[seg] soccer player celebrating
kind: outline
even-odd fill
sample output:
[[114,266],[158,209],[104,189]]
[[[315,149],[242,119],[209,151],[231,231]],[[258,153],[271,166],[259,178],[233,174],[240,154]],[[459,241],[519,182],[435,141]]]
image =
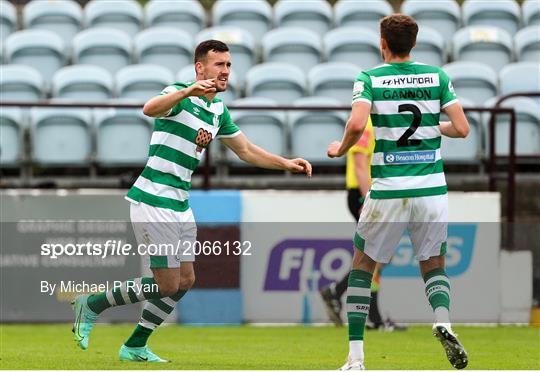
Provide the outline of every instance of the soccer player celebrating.
[[[150,145],[149,156],[146,166],[126,196],[131,203],[130,216],[138,244],[172,244],[176,247],[178,242],[194,242],[196,238],[196,228],[194,218],[188,202],[188,191],[191,186],[191,176],[202,158],[205,149],[214,138],[219,138],[244,161],[262,168],[286,170],[311,176],[311,165],[304,159],[288,159],[269,153],[250,142],[231,119],[227,108],[215,94],[226,90],[231,67],[231,58],[228,47],[225,43],[215,40],[206,40],[196,47],[194,59],[197,81],[188,83],[178,82],[167,87],[157,96],[145,103],[143,113],[156,119]],[[147,341],[152,332],[163,322],[194,283],[195,277],[193,266],[194,257],[192,252],[169,252],[165,255],[146,256],[154,277],[142,277],[123,282],[121,286],[104,293],[78,296],[73,303],[76,318],[73,329],[78,346],[84,350],[88,348],[90,332],[101,312],[110,307],[146,301],[140,320],[133,333],[120,349],[119,360],[134,361],[167,362],[148,349]],[[180,246],[188,248],[189,244]]]
[[[449,79],[445,72],[439,68],[411,61],[410,52],[415,45],[418,27],[414,19],[401,13],[382,18],[380,25],[380,46],[384,64],[360,73],[354,81],[352,111],[347,123],[342,141],[334,141],[329,145],[327,153],[330,158],[343,156],[359,139],[366,125],[370,113],[375,132],[375,148],[371,165],[372,184],[363,207],[354,240],[355,250],[347,291],[347,316],[349,324],[349,354],[343,370],[364,369],[363,339],[366,320],[369,310],[372,275],[377,263],[388,263],[405,229],[408,228],[415,252],[425,284],[425,294],[434,312],[433,334],[440,340],[453,367],[460,369],[467,366],[467,354],[451,328],[449,315],[450,303],[450,285],[446,274],[444,257],[447,237],[447,189],[440,152],[441,135],[457,138],[468,136],[469,125]],[[440,110],[444,110],[450,118],[450,122],[439,122]]]

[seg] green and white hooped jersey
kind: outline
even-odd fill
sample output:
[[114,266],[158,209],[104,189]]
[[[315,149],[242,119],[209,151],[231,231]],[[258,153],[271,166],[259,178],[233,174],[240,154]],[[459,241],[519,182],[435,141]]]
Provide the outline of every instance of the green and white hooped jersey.
[[449,77],[442,69],[417,62],[405,62],[401,63],[387,63],[360,73],[355,80],[352,103],[366,102],[371,105],[371,116],[375,137],[375,147],[371,165],[372,183],[370,193],[370,198],[379,199],[416,197],[447,194],[447,189],[440,150],[441,136],[439,124],[440,111],[458,101]]
[[[143,171],[127,194],[126,199],[135,203],[141,202],[153,206],[183,212],[189,208],[188,197],[188,191],[191,187],[191,177],[203,156],[205,149],[214,138],[234,137],[242,132],[232,120],[227,108],[220,99],[214,98],[210,103],[204,96],[185,98],[173,107],[171,111],[164,117],[156,118],[150,144],[148,161]],[[177,82],[165,88],[160,94],[166,94],[190,86],[194,82],[188,83]]]

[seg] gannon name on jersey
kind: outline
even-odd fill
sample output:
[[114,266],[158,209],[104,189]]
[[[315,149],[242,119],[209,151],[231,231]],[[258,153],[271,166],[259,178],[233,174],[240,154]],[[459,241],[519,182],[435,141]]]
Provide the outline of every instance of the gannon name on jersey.
[[428,89],[417,89],[411,90],[405,89],[397,90],[393,89],[383,90],[383,98],[391,100],[404,99],[432,99],[432,91]]

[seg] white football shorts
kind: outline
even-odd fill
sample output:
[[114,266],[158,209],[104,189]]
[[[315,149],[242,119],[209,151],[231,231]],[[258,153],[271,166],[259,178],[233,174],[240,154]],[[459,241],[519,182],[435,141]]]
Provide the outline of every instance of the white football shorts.
[[191,262],[195,261],[193,250],[197,235],[197,228],[191,208],[184,212],[178,212],[173,210],[151,206],[143,203],[135,204],[131,202],[130,211],[130,216],[136,239],[139,246],[139,252],[150,268],[176,268],[180,267],[181,262]]
[[422,261],[429,259],[430,257],[444,255],[446,251],[446,247],[448,220],[448,194],[422,197],[387,199],[371,199],[368,193],[363,207],[354,240],[355,247],[377,262],[388,263],[391,259],[406,229],[408,229],[410,237],[417,260]]

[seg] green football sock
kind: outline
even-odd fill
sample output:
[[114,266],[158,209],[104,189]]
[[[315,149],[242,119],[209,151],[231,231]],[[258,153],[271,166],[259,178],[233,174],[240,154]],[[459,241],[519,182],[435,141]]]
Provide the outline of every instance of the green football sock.
[[442,313],[442,316],[437,316],[436,322],[449,322],[446,315],[450,309],[450,283],[444,269],[440,268],[437,268],[425,274],[424,278],[425,286],[425,294],[433,310],[437,315]]
[[349,275],[347,294],[346,300],[347,306],[347,316],[349,324],[349,341],[358,341],[363,340],[366,320],[368,314],[369,314],[371,290],[370,292],[372,274],[368,272],[360,270],[352,270]]
[[148,339],[154,330],[165,321],[167,317],[174,309],[176,304],[187,292],[187,290],[180,290],[173,296],[157,299],[149,300],[145,305],[139,322],[129,339],[125,342],[125,346],[130,347],[142,347],[146,345]]
[[106,292],[95,294],[89,296],[87,302],[89,308],[96,313],[99,314],[109,307],[118,306],[154,299],[158,299],[163,297],[159,291],[159,288],[153,277],[142,277],[122,282],[120,286],[114,288]]

